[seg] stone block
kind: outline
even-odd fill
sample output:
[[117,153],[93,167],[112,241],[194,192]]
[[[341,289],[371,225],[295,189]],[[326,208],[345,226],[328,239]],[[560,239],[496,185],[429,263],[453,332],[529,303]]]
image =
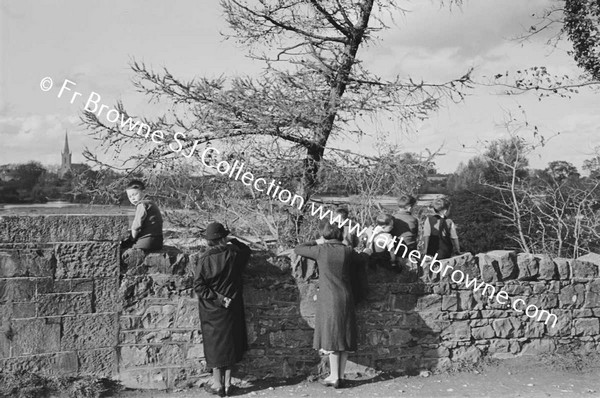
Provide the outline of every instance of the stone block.
[[60,351],[60,344],[61,330],[60,319],[56,318],[33,318],[35,319],[13,320],[11,324],[13,356],[20,356],[56,352]]
[[193,344],[195,345],[191,345],[187,346],[186,354],[185,356],[186,360],[193,359],[203,359],[204,357],[204,348],[203,344]]
[[174,326],[175,319],[177,311],[176,303],[149,305],[143,312],[141,321],[142,321],[143,328],[158,329],[169,328]]
[[492,326],[494,330],[497,337],[504,338],[514,338],[523,336],[523,326],[520,320],[513,318],[507,318],[503,319],[496,319],[492,321]]
[[463,311],[459,312],[450,312],[446,315],[448,315],[448,319],[453,320],[465,320],[470,319],[472,315],[470,311]]
[[573,318],[592,317],[594,314],[592,309],[586,308],[582,308],[584,309],[576,309],[572,310],[572,314]]
[[91,315],[81,315],[63,318],[63,329],[61,343],[61,348],[66,351],[73,350],[85,350],[114,347],[117,345],[118,319],[116,314],[93,314]]
[[598,318],[578,318],[573,320],[572,335],[577,336],[596,336],[600,331],[600,322]]
[[552,322],[547,325],[548,335],[553,337],[566,336],[571,336],[572,319],[573,319],[570,311],[566,310],[553,310],[552,312],[557,318],[556,323]]
[[556,268],[557,275],[560,280],[567,280],[571,278],[571,261],[570,259],[562,258],[555,258],[554,261]]
[[282,330],[278,331],[269,333],[269,342],[271,347],[280,348],[293,348],[310,347],[312,344],[314,331],[310,330]]
[[587,284],[588,290],[589,292],[600,293],[600,279],[596,279],[591,281]]
[[600,307],[600,292],[596,292],[588,291],[585,295],[584,307],[589,308],[596,308]]
[[560,307],[563,308],[579,308],[583,305],[585,296],[585,288],[583,284],[571,284],[573,285],[568,285],[562,288],[559,295]]
[[145,256],[144,263],[147,268],[147,272],[150,274],[156,273],[174,275],[183,275],[187,272],[188,256],[175,247],[165,246],[162,250],[150,253]]
[[[417,296],[410,294],[397,294],[392,296],[392,305],[394,310],[407,311],[415,310],[417,306]],[[442,296],[436,295],[438,298]],[[440,304],[441,300],[440,298]],[[441,304],[440,305],[441,310]]]
[[67,293],[45,294],[38,296],[37,311],[37,316],[52,316],[72,314],[84,314],[92,312],[92,294],[88,292],[82,292],[78,293]]
[[471,338],[471,329],[468,321],[455,321],[442,331],[441,336],[442,340],[459,341],[469,341]]
[[483,280],[488,283],[514,279],[518,276],[519,270],[517,264],[516,252],[508,250],[495,250],[485,253],[477,254],[478,264]]
[[452,350],[452,355],[451,359],[454,361],[463,361],[469,363],[475,364],[480,360],[482,356],[482,352],[478,347],[474,346],[463,346]]
[[102,278],[119,276],[119,248],[117,243],[107,242],[81,242],[79,243],[61,243],[55,245],[55,254],[57,263],[56,268],[56,279],[81,278]]
[[9,249],[0,249],[0,278],[25,277],[52,277],[55,271],[56,263],[52,246],[40,244],[38,245],[16,245]]
[[51,353],[16,357],[0,360],[0,368],[9,372],[34,372],[38,374],[49,376],[59,376],[76,375],[78,371],[78,364],[76,352],[62,352],[60,353]]
[[8,215],[0,216],[0,243],[58,242],[101,241],[119,241],[121,237],[126,235],[130,223],[126,215],[70,215]]
[[36,316],[36,303],[32,302],[9,302],[0,306],[0,326],[2,323],[3,316],[6,320],[13,319],[32,318]]
[[441,311],[442,296],[434,294],[422,296],[417,299],[417,310],[425,312],[426,311]]
[[108,278],[99,278],[94,281],[93,286],[94,296],[93,307],[95,312],[112,312],[119,311],[121,305],[119,294],[119,290],[118,277],[110,277]]
[[[530,321],[526,323],[524,336],[530,338],[539,338],[543,337],[545,330],[545,328],[544,323],[531,320]],[[548,326],[551,327],[551,324]]]
[[535,255],[538,260],[539,268],[539,275],[538,279],[543,280],[554,280],[559,278],[558,270],[557,265],[552,258],[546,255]]
[[510,296],[521,295],[530,295],[532,291],[531,286],[530,286],[524,282],[511,281],[506,283],[502,290],[506,291]]
[[522,280],[536,280],[539,275],[539,259],[535,256],[531,254],[525,253],[519,253],[517,256],[518,274],[517,279]]
[[[205,366],[196,361],[195,363],[184,367],[176,367],[168,368],[168,381],[170,388],[176,390],[187,389],[191,386],[201,386],[210,383],[212,379],[212,375],[205,370]],[[234,378],[232,380],[234,384],[239,384],[242,380]]]
[[477,302],[475,301],[473,291],[469,290],[465,291],[458,291],[458,310],[463,311],[475,310]]
[[598,269],[600,265],[599,255],[592,253],[578,258],[572,262],[571,266],[574,278],[594,278],[598,277]]
[[495,333],[493,328],[489,325],[481,327],[474,328],[473,326],[471,329],[471,333],[474,339],[477,340],[486,340],[495,337]]
[[36,283],[34,278],[9,278],[7,279],[0,279],[0,304],[17,301],[31,301],[34,299],[36,292]]
[[550,309],[558,307],[558,295],[553,293],[549,293],[545,294],[535,294],[527,297],[526,305],[534,305],[540,309]]
[[488,351],[491,355],[492,353],[494,358],[509,358],[520,352],[520,345],[518,341],[513,339],[509,340],[505,339],[492,339]]
[[451,294],[442,296],[442,308],[441,306],[442,311],[457,311],[458,309],[458,296],[457,292],[452,292]]
[[115,348],[106,348],[100,349],[78,351],[77,354],[79,365],[79,372],[86,374],[90,374],[99,377],[110,377],[115,373],[118,366],[117,357]]
[[200,324],[198,306],[198,301],[194,299],[187,300],[179,299],[177,311],[175,318],[175,327],[182,328],[198,328]]
[[528,342],[524,342],[522,350],[522,355],[530,355],[537,356],[541,354],[553,353],[556,349],[556,344],[553,340],[547,339],[535,339]]
[[[445,273],[444,280],[449,282],[452,281],[451,276],[452,272],[459,271],[463,274],[469,276],[469,279],[480,278],[480,271],[477,262],[471,253],[465,253],[459,256],[452,257],[449,259],[443,261],[444,267],[441,269],[445,269],[446,267],[450,267]],[[454,279],[458,280],[461,274],[457,274]]]
[[418,332],[414,334],[408,329],[394,329],[389,331],[389,346],[404,346],[413,345],[418,341],[419,336],[417,336]]
[[144,345],[120,346],[120,356],[119,367],[125,369],[134,367],[149,366],[174,365],[182,365],[184,362],[184,352],[181,346],[177,344],[163,344],[159,345]]
[[160,367],[161,368],[139,369],[120,369],[117,378],[124,387],[132,389],[150,389],[165,390],[169,388],[168,379],[168,368]]
[[4,328],[0,328],[0,360],[3,359],[8,358],[12,356],[11,346],[11,342],[6,335]]

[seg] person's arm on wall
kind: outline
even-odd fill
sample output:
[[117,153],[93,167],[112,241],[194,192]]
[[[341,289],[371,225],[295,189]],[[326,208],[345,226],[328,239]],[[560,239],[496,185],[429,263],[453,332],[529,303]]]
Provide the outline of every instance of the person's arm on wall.
[[142,225],[147,215],[146,209],[143,203],[139,203],[136,207],[136,211],[134,219],[132,223],[131,230],[131,235],[134,240],[137,239],[142,227]]
[[295,248],[294,247],[294,252],[298,255],[315,260],[317,259],[320,248],[316,241],[307,242],[299,245]]
[[453,254],[458,255],[460,255],[460,246],[455,224],[451,221],[450,231],[450,235],[453,246]]

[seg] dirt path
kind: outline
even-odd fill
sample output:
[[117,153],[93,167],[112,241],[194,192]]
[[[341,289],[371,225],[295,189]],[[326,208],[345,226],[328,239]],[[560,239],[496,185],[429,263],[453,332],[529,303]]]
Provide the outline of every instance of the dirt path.
[[[541,362],[534,358],[521,358],[512,360],[506,360],[497,365],[489,365],[478,371],[433,375],[428,377],[414,376],[379,376],[373,379],[362,379],[350,380],[347,388],[336,390],[330,387],[325,387],[318,383],[304,380],[271,382],[262,381],[251,384],[240,390],[236,396],[247,397],[336,397],[342,396],[353,397],[537,397],[600,397],[600,364],[580,371],[575,368],[562,370],[565,364],[557,363],[550,364]],[[200,388],[177,392],[137,391],[127,391],[120,394],[117,398],[190,398],[213,397]]]

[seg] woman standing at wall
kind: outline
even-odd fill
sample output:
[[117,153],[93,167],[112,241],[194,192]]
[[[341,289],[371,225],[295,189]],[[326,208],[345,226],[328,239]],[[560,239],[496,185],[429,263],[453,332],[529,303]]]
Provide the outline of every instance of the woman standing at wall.
[[353,268],[359,261],[359,255],[350,247],[342,243],[342,230],[335,225],[330,224],[328,220],[323,220],[320,225],[320,231],[322,239],[319,244],[315,241],[299,245],[294,250],[298,255],[316,260],[319,271],[319,291],[317,295],[317,302],[313,348],[329,355],[330,367],[330,374],[322,383],[337,388],[341,386],[349,351],[355,351],[357,346],[357,331],[354,298],[351,281]]
[[215,395],[224,396],[231,396],[231,370],[233,365],[241,360],[248,347],[242,291],[242,272],[249,260],[251,251],[247,245],[235,239],[226,239],[229,233],[221,223],[212,223],[207,226],[205,237],[210,248],[199,258],[194,274],[194,289],[199,299],[199,311],[204,349],[207,366],[213,369],[213,384],[209,391]]

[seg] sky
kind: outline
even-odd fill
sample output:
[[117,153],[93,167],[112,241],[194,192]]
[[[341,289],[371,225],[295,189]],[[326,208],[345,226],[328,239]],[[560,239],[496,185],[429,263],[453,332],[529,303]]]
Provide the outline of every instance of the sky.
[[[71,88],[86,97],[93,91],[101,95],[101,103],[112,105],[120,99],[131,113],[151,118],[158,115],[145,97],[134,90],[130,65],[133,59],[144,62],[155,69],[168,68],[172,74],[185,80],[193,78],[259,74],[263,65],[247,58],[245,50],[221,35],[228,30],[218,1],[174,0],[107,0],[100,2],[73,0],[0,0],[0,164],[39,161],[46,165],[59,164],[67,130],[74,163],[83,162],[82,150],[87,147],[94,151],[98,142],[79,124],[83,102],[70,103],[70,95],[57,96],[65,78],[75,83]],[[414,0],[401,3],[408,12],[395,14],[389,29],[380,33],[378,40],[358,53],[368,68],[387,79],[399,76],[438,82],[458,77],[473,67],[475,80],[485,81],[487,76],[542,65],[553,73],[576,75],[581,73],[567,52],[570,46],[566,42],[555,48],[547,45],[548,35],[535,36],[526,42],[514,40],[534,22],[531,17],[557,0],[467,0],[461,8],[440,7],[439,1]],[[362,126],[370,135],[359,142],[344,140],[330,142],[333,147],[373,154],[374,136],[384,134],[388,142],[401,145],[403,150],[420,153],[442,148],[436,164],[440,173],[454,172],[459,164],[482,152],[484,141],[507,136],[502,123],[509,113],[517,115],[524,108],[529,125],[536,125],[544,136],[555,136],[529,160],[532,167],[543,168],[552,160],[567,160],[580,169],[584,160],[591,157],[595,146],[599,146],[600,94],[585,89],[570,99],[548,97],[541,101],[534,95],[505,96],[498,87],[476,86],[460,104],[449,103],[408,132],[385,120],[377,120]],[[39,81],[48,76],[55,82],[50,92],[41,90]]]

